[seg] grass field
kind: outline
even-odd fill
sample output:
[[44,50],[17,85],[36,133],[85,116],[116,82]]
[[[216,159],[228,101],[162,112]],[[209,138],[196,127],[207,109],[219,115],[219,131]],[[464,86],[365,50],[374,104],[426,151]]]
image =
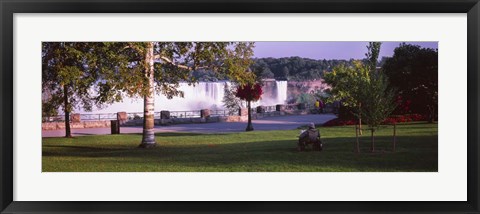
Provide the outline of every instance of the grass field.
[[385,128],[376,132],[376,153],[370,153],[370,134],[366,131],[361,139],[361,154],[353,154],[353,144],[355,140],[355,132],[353,126],[333,127],[320,127],[325,151],[317,152],[312,151],[300,152],[296,151],[296,143],[299,130],[265,131],[219,134],[178,133],[156,133],[157,147],[152,149],[141,149],[137,148],[141,140],[141,134],[131,134],[75,137],[71,139],[59,138],[42,138],[42,172],[196,172],[200,171],[213,172],[314,172],[387,171],[438,171],[438,137],[437,124],[417,123],[397,124],[397,151],[392,154],[392,128]]

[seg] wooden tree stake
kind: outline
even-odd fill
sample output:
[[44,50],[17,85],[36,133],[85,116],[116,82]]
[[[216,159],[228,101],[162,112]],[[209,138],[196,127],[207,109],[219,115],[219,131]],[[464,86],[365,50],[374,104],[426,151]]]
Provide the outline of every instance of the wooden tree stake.
[[374,130],[372,126],[371,133],[371,151],[372,153],[375,152],[375,147],[374,134]]
[[393,152],[397,151],[396,150],[396,123],[394,123],[393,136]]
[[359,128],[357,124],[355,125],[356,141],[356,142],[354,146],[354,150],[356,153],[360,153],[359,144],[359,138],[358,136],[359,132]]

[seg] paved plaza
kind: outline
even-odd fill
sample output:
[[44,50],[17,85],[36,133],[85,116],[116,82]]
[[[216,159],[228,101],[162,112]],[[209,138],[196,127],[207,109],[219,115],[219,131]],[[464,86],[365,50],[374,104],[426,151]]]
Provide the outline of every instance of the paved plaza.
[[[332,114],[311,114],[309,115],[292,115],[286,116],[268,117],[260,119],[252,120],[255,131],[274,130],[288,130],[296,128],[303,125],[307,125],[312,122],[316,124],[321,124],[337,117]],[[185,132],[208,133],[242,132],[244,132],[247,125],[247,122],[221,122],[217,123],[184,124],[178,124],[166,126],[155,126],[155,132]],[[110,134],[110,128],[85,128],[81,129],[72,129],[72,136],[101,135]],[[42,137],[63,137],[65,134],[65,130],[46,130],[42,131]],[[142,133],[142,126],[137,127],[120,127],[120,133]]]

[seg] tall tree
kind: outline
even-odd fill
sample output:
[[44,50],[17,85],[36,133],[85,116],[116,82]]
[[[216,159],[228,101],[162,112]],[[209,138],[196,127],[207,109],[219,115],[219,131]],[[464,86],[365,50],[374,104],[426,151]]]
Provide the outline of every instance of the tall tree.
[[248,116],[248,122],[247,126],[246,131],[253,131],[254,129],[251,120],[251,103],[260,99],[262,94],[263,94],[262,88],[260,83],[257,83],[253,84],[247,83],[249,84],[239,85],[237,89],[236,96],[243,100],[247,100]]
[[[365,55],[367,59],[367,67],[369,68],[370,72],[375,72],[377,67],[379,52],[380,52],[381,42],[370,42],[367,46],[367,52]],[[358,104],[359,112],[359,117],[358,115],[359,120],[360,136],[362,133],[362,102],[361,100]],[[375,74],[370,74],[373,75]],[[370,79],[365,79],[368,80]]]
[[[388,88],[388,81],[382,72],[371,72],[371,65],[365,65],[360,62],[356,62],[355,67],[348,67],[342,66],[334,68],[333,72],[326,74],[325,77],[326,82],[333,87],[328,91],[331,95],[328,101],[337,100],[342,100],[342,104],[348,107],[351,107],[353,115],[358,119],[362,118],[371,131],[372,137],[372,144],[371,148],[372,152],[375,150],[373,133],[377,130],[381,122],[383,122],[391,113],[395,107],[394,100],[394,94],[392,89]],[[358,145],[354,147],[358,150]]]
[[353,66],[348,67],[344,65],[337,66],[333,68],[332,72],[326,73],[324,77],[325,82],[331,86],[331,88],[326,90],[329,95],[330,95],[327,100],[328,102],[332,102],[337,100],[342,102],[342,105],[348,107],[352,109],[356,115],[361,115],[361,96],[363,92],[363,88],[365,84],[365,82],[369,81],[370,75],[370,69],[368,66],[364,66],[360,61],[356,61]]
[[365,54],[368,61],[368,66],[369,66],[371,71],[375,71],[378,63],[378,59],[381,46],[382,43],[380,42],[369,42],[369,44],[367,46],[367,53]]
[[237,84],[233,83],[230,87],[226,82],[224,85],[224,96],[222,100],[224,104],[224,106],[228,111],[229,115],[234,115],[232,114],[238,113],[239,110],[244,107],[243,101],[238,97],[236,95],[237,88]]
[[104,102],[121,99],[125,95],[144,98],[144,116],[142,141],[139,147],[148,148],[155,146],[154,123],[154,93],[160,93],[169,98],[176,96],[183,97],[183,91],[178,90],[180,81],[195,84],[197,80],[190,75],[192,71],[200,69],[207,69],[227,76],[234,81],[244,84],[254,81],[255,77],[251,72],[245,72],[250,65],[253,52],[254,43],[244,42],[233,43],[225,42],[140,42],[138,43],[103,43],[102,48],[98,48],[98,56],[103,56],[114,60],[105,60],[96,64],[99,68],[106,63],[110,69],[101,69],[100,77],[103,81],[99,85],[99,99]]
[[42,95],[45,95],[42,99],[42,113],[49,114],[60,108],[65,114],[65,137],[71,137],[70,120],[70,114],[74,107],[81,108],[90,111],[94,102],[90,88],[95,82],[97,78],[97,73],[91,67],[90,60],[92,49],[88,43],[76,42],[42,42]]
[[359,112],[359,117],[363,118],[364,121],[368,126],[371,132],[371,152],[375,152],[375,145],[374,132],[379,129],[381,123],[390,116],[392,112],[396,106],[394,100],[395,96],[393,90],[388,87],[388,81],[383,73],[381,71],[377,73],[372,73],[366,80],[361,82],[361,87],[362,89],[359,98],[360,103],[362,103],[362,111]]
[[433,49],[426,48],[422,48],[419,46],[402,43],[399,47],[395,48],[393,57],[386,60],[382,68],[388,77],[391,86],[397,88],[397,95],[405,102],[411,102],[411,106],[410,108],[413,113],[420,113],[428,116],[430,122],[433,122],[437,116],[438,100],[438,51]]

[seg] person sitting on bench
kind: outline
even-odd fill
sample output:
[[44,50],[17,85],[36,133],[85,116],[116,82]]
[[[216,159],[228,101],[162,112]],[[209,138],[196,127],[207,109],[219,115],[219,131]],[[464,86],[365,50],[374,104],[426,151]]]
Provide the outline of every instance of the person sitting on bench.
[[298,145],[297,147],[299,151],[304,151],[306,146],[309,144],[313,144],[312,149],[315,151],[319,151],[323,150],[323,145],[320,139],[320,134],[319,130],[316,129],[314,123],[311,123],[308,128],[309,129],[304,131],[300,134],[299,138]]

